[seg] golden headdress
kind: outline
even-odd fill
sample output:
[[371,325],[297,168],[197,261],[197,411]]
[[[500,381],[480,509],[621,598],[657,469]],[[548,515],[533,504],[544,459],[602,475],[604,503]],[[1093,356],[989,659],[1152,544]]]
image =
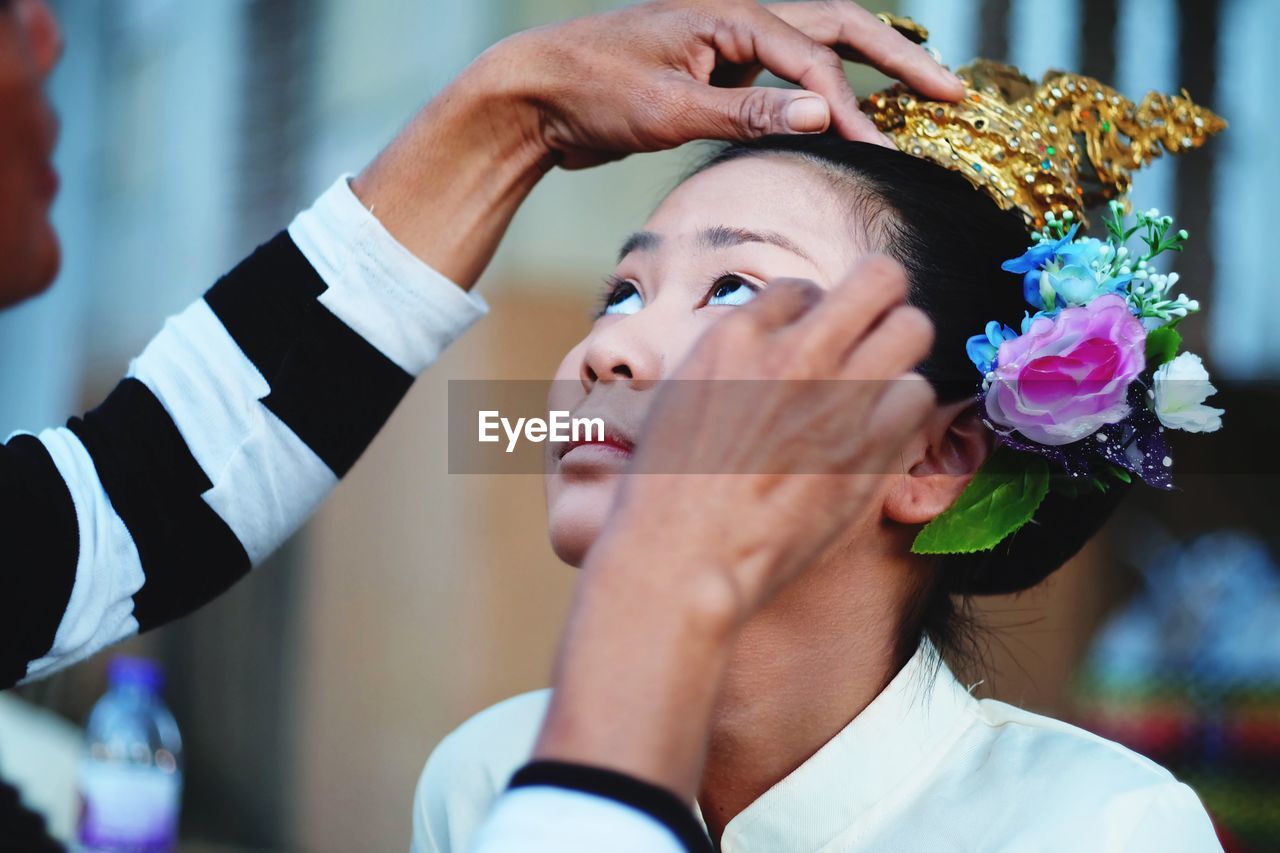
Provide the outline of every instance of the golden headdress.
[[[1227,128],[1224,119],[1192,101],[1187,91],[1173,96],[1150,92],[1138,105],[1093,78],[1059,71],[1048,71],[1039,86],[1012,66],[980,59],[956,72],[969,90],[965,100],[955,103],[927,100],[899,83],[863,100],[862,107],[880,129],[892,138],[900,149],[959,172],[1005,209],[1018,209],[1029,228],[1042,229],[1049,211],[1059,218],[1068,210],[1082,223],[1086,209],[1128,193],[1132,173],[1167,152],[1174,155],[1202,145],[1208,137]],[[881,19],[918,42],[927,38],[927,31],[909,20],[886,15]]]

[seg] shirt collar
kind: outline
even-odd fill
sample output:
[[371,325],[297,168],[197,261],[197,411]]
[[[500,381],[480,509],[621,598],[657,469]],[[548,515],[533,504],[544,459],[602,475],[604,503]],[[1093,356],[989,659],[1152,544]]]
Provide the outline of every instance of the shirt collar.
[[819,849],[848,828],[907,779],[920,775],[936,764],[973,718],[977,703],[941,660],[927,640],[889,684],[865,709],[809,759],[757,799],[727,824],[720,846],[728,853],[787,850],[806,851]]

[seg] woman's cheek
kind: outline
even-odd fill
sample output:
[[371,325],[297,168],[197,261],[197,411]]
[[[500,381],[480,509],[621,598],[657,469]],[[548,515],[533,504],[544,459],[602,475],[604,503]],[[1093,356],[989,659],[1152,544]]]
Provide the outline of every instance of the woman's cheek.
[[664,361],[673,368],[683,362],[702,336],[719,320],[738,308],[726,306],[698,308],[679,330],[675,330],[664,346]]
[[586,337],[568,351],[560,363],[554,375],[554,380],[576,380],[580,375],[580,369],[588,339]]

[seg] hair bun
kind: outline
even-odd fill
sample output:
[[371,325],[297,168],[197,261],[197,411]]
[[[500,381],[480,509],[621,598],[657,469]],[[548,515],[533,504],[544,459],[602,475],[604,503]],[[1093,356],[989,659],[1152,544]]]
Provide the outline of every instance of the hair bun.
[[1115,483],[1104,493],[1093,495],[1084,500],[1074,500],[1052,491],[1045,499],[1030,522],[991,551],[949,556],[942,569],[945,585],[949,593],[961,595],[1002,595],[1025,591],[1037,585],[1072,558],[1100,530],[1129,490],[1130,485]]

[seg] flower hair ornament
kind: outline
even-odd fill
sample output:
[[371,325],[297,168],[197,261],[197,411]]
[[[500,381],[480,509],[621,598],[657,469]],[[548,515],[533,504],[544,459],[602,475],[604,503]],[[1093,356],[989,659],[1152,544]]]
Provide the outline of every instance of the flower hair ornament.
[[[1131,173],[1166,152],[1174,155],[1197,147],[1227,126],[1221,118],[1192,102],[1187,92],[1171,97],[1151,92],[1138,105],[1092,78],[1050,70],[1038,86],[1011,66],[980,60],[957,71],[969,92],[959,103],[927,101],[900,84],[866,98],[862,107],[901,150],[959,172],[1006,210],[1019,212],[1031,232],[1032,246],[1001,268],[1021,276],[1027,310],[1023,318],[994,318],[967,342],[966,350],[978,373],[976,399],[985,424],[997,434],[996,450],[953,505],[921,530],[912,547],[917,554],[957,554],[991,550],[1030,521],[1051,489],[1078,497],[1137,479],[1158,488],[1172,489],[1172,462],[1165,431],[1212,432],[1220,428],[1223,410],[1204,404],[1216,391],[1198,355],[1180,351],[1179,322],[1200,309],[1196,300],[1176,291],[1178,275],[1158,271],[1160,256],[1181,250],[1189,235],[1155,209],[1127,215]],[[1085,236],[1086,209],[1105,207],[1103,237]],[[928,33],[908,19],[881,17],[918,42]]]

